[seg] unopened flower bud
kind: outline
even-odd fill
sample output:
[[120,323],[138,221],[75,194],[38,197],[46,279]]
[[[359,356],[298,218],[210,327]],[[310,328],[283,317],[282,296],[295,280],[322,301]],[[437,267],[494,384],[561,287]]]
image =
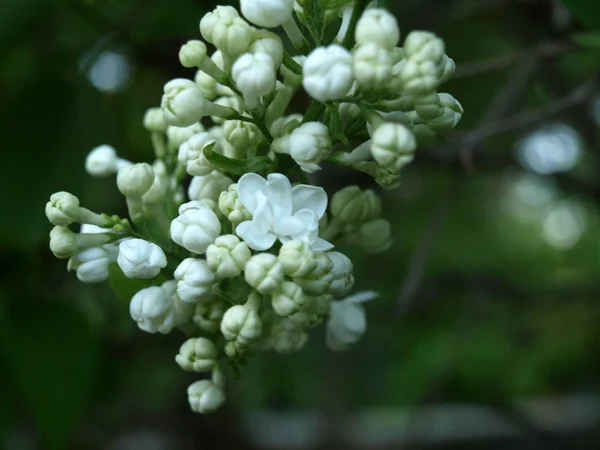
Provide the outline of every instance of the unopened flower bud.
[[294,280],[302,289],[307,295],[316,296],[324,294],[329,288],[333,280],[334,276],[332,272],[333,264],[330,258],[323,252],[317,252],[315,256],[317,263],[317,268],[307,275],[302,277],[295,277]]
[[445,82],[449,80],[454,73],[456,66],[454,60],[450,58],[446,55],[444,55],[443,61],[440,66],[441,69],[439,79],[440,84]]
[[215,28],[221,21],[233,19],[239,17],[239,14],[235,8],[231,6],[222,6],[218,5],[213,11],[208,13],[203,16],[200,22],[199,27],[202,35],[207,41],[212,42],[212,35]]
[[380,253],[389,249],[392,243],[391,232],[391,226],[390,222],[384,219],[376,219],[366,223],[361,226],[358,233],[359,241],[365,252],[370,253]]
[[261,253],[251,257],[247,263],[244,270],[244,274],[246,282],[257,291],[262,294],[268,294],[277,290],[283,281],[284,275],[283,265],[279,261],[275,255],[268,253]]
[[190,385],[187,390],[189,404],[192,411],[203,414],[215,411],[225,402],[225,395],[221,387],[217,386],[212,380],[199,380]]
[[145,279],[152,278],[159,274],[161,269],[167,266],[167,261],[164,251],[157,245],[142,239],[133,238],[122,241],[119,245],[119,253],[117,263],[127,278],[136,278]]
[[377,128],[373,134],[372,138],[371,151],[373,158],[377,163],[385,167],[392,166],[399,169],[412,161],[416,147],[416,142],[413,133],[404,125],[392,123],[385,123]]
[[282,264],[286,275],[293,277],[306,276],[317,268],[317,262],[315,258],[315,254],[308,242],[301,240],[293,240],[285,243],[280,247],[278,258]]
[[[203,254],[211,243],[212,244],[219,235],[221,230],[221,225],[219,220],[215,213],[210,209],[198,202],[190,202],[181,206],[179,210],[180,215],[171,222],[170,233],[171,237],[174,242],[192,252],[199,254]],[[198,207],[188,208],[190,204],[196,205]]]
[[273,326],[271,331],[270,342],[275,352],[286,354],[296,352],[302,349],[308,340],[308,335],[301,329],[288,320],[284,319],[276,322]]
[[349,186],[336,192],[333,196],[331,202],[331,210],[332,216],[347,224],[356,224],[377,217],[381,214],[381,199],[371,190],[362,191],[358,186]]
[[218,356],[217,351],[212,341],[203,337],[187,339],[181,346],[178,353],[175,357],[175,361],[183,370],[197,372],[204,372],[212,370],[216,363]]
[[97,234],[76,234],[65,226],[55,226],[50,233],[50,248],[56,258],[65,259],[72,257],[77,251],[106,244],[113,240],[114,236],[107,233]]
[[50,198],[50,201],[46,203],[45,212],[48,219],[53,225],[62,226],[66,226],[78,220],[80,206],[79,199],[75,196],[65,191],[61,191],[53,194]]
[[115,174],[123,167],[130,165],[132,163],[124,159],[119,158],[114,148],[108,145],[102,145],[94,148],[87,156],[85,162],[85,168],[86,172],[95,177],[101,178],[110,176]]
[[149,108],[146,112],[143,119],[143,124],[146,129],[150,132],[154,132],[161,133],[166,131],[167,127],[166,123],[165,123],[162,111],[160,108],[156,107],[157,108]]
[[218,331],[220,326],[221,321],[226,309],[226,304],[218,298],[208,297],[207,299],[203,299],[196,304],[193,319],[194,324],[203,331],[207,333],[214,333]]
[[254,30],[247,22],[240,18],[235,8],[218,6],[213,12],[204,16],[200,23],[200,31],[205,40],[215,45],[219,50],[232,57],[236,57],[247,50],[252,40]]
[[333,264],[332,272],[333,274],[333,280],[328,290],[328,292],[336,296],[342,296],[348,294],[352,288],[354,284],[353,265],[351,261],[347,256],[339,252],[334,251],[326,253]]
[[141,290],[134,295],[130,303],[130,313],[133,320],[137,322],[139,328],[149,333],[157,333],[166,334],[170,332],[176,324],[174,303],[169,291],[162,286],[152,286]]
[[256,30],[254,40],[249,49],[249,53],[256,53],[261,52],[269,55],[272,59],[275,67],[279,67],[283,59],[283,51],[284,51],[282,42],[278,35],[269,31],[262,29]]
[[207,132],[202,132],[192,136],[179,147],[178,156],[178,160],[181,165],[186,167],[187,173],[194,176],[202,176],[207,175],[212,172],[214,168],[211,163],[207,160],[203,152],[208,146],[216,143],[216,142],[212,135]]
[[437,94],[443,109],[442,114],[437,118],[426,121],[427,128],[434,132],[441,133],[452,130],[458,123],[462,117],[463,111],[462,105],[452,96],[446,93]]
[[183,67],[190,68],[194,67],[198,67],[206,57],[207,53],[207,48],[205,43],[199,40],[191,40],[181,46],[179,53],[179,59]]
[[300,126],[303,118],[301,114],[291,114],[291,115],[279,117],[273,121],[270,128],[270,132],[274,138],[279,138],[291,134],[294,130]]
[[444,42],[431,32],[421,31],[412,31],[407,36],[404,42],[404,51],[408,59],[418,62],[430,61],[437,65],[442,62],[445,54],[444,51]]
[[188,195],[191,200],[198,200],[209,199],[217,202],[222,191],[226,191],[233,182],[230,178],[215,170],[209,174],[204,176],[199,176],[193,177],[188,190]]
[[75,254],[69,259],[67,267],[69,271],[76,270],[77,279],[85,283],[96,283],[104,281],[108,278],[108,272],[109,264],[115,261],[118,253],[118,248],[111,243],[101,247],[95,247],[89,248]]
[[275,88],[276,76],[275,65],[273,59],[266,53],[258,52],[253,54],[249,53],[245,53],[236,60],[232,68],[231,75],[237,87],[242,93],[247,107],[253,109],[259,106],[259,98],[272,92]]
[[194,82],[190,80],[178,78],[170,81],[163,88],[164,93],[161,102],[161,109],[163,113],[164,119],[167,124],[182,127],[188,126],[200,120],[203,116],[208,115],[207,101],[202,92]]
[[202,299],[211,289],[215,282],[215,275],[204,260],[192,258],[186,258],[179,264],[174,273],[174,277],[177,282],[177,294],[183,302],[194,303]]
[[227,310],[224,315],[221,324],[221,331],[226,339],[230,341],[234,341],[241,345],[248,345],[258,339],[262,332],[262,323],[256,311],[249,307],[244,305],[234,305]]
[[146,163],[139,163],[127,166],[120,169],[117,175],[117,185],[120,191],[125,197],[140,198],[150,189],[154,181],[154,172],[151,166]]
[[251,256],[251,252],[246,243],[241,241],[236,235],[227,235],[219,236],[214,243],[207,248],[206,255],[208,266],[215,272],[218,277],[223,278],[235,277],[240,275]]
[[392,61],[387,49],[379,47],[376,43],[366,43],[356,48],[353,52],[353,66],[355,79],[360,89],[364,91],[370,91],[380,89],[384,86],[390,76],[392,68]]
[[195,123],[191,125],[186,127],[170,126],[167,127],[167,133],[168,143],[169,149],[173,150],[177,150],[183,143],[189,139],[194,135],[200,133],[204,131],[204,127],[199,123]]
[[251,220],[252,216],[248,210],[244,207],[239,198],[237,187],[237,183],[233,183],[229,187],[227,191],[223,191],[219,196],[218,206],[221,213],[231,222],[235,225],[247,220]]
[[303,171],[310,173],[320,169],[319,162],[327,157],[331,151],[331,141],[328,128],[323,124],[319,122],[308,122],[303,124],[294,130],[289,137],[289,155],[293,158]]
[[356,25],[355,34],[356,42],[361,45],[369,43],[373,43],[382,48],[390,50],[397,46],[400,38],[400,30],[396,18],[386,10],[378,8],[369,8],[364,11]]
[[303,85],[308,94],[315,99],[321,101],[333,101],[338,100],[348,93],[354,80],[352,64],[352,55],[344,48],[335,44],[325,47],[318,47],[309,54],[303,66]]
[[272,295],[272,307],[276,314],[283,317],[289,316],[299,311],[306,300],[304,293],[300,287],[296,283],[287,281],[282,283],[280,287]]
[[223,122],[223,131],[225,140],[236,148],[244,150],[244,153],[248,149],[257,146],[262,138],[262,136],[257,126],[248,122],[237,120],[228,120]]
[[217,88],[217,83],[215,79],[202,70],[198,70],[195,75],[194,80],[204,95],[207,100],[212,100],[218,96]]
[[291,19],[294,9],[294,0],[240,0],[240,4],[241,12],[247,20],[256,25],[267,28],[273,28],[282,25],[286,22]]
[[294,325],[303,329],[313,327],[317,325],[320,321],[320,317],[317,313],[317,301],[316,297],[305,296],[303,303],[298,311],[288,316],[287,319]]

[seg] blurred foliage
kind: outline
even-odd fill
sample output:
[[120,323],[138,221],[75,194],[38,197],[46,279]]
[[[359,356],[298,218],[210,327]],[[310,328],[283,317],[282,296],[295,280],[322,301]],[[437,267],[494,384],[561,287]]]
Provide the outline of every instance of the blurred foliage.
[[[246,411],[255,408],[329,408],[328,397],[335,394],[344,407],[415,405],[431,401],[473,401],[500,405],[513,398],[582,390],[597,392],[600,374],[598,318],[600,222],[598,212],[598,130],[587,104],[559,115],[581,133],[585,155],[570,173],[553,176],[529,174],[515,159],[514,145],[527,129],[493,136],[475,156],[475,171],[467,174],[451,155],[458,150],[449,144],[439,159],[420,155],[406,171],[400,191],[384,194],[385,214],[394,224],[395,244],[385,256],[364,257],[355,249],[345,249],[355,262],[358,288],[379,289],[382,298],[368,305],[369,333],[349,354],[333,355],[323,346],[322,331],[317,331],[303,352],[290,356],[264,355],[250,361],[241,381],[231,383],[230,401]],[[184,40],[198,36],[197,22],[212,2],[189,0],[3,0],[0,4],[0,129],[3,140],[2,188],[4,213],[0,222],[0,379],[3,389],[0,405],[0,442],[8,442],[21,431],[31,432],[41,449],[102,448],[127,425],[151,416],[180,413],[199,428],[216,422],[187,413],[185,388],[191,379],[172,362],[182,336],[157,337],[138,332],[128,315],[127,292],[117,298],[107,283],[97,286],[81,285],[47,249],[49,227],[42,212],[51,192],[69,189],[93,210],[123,214],[124,205],[112,180],[95,180],[84,175],[83,161],[90,148],[103,143],[114,145],[122,156],[139,162],[150,158],[150,142],[140,123],[145,109],[158,103],[163,83],[172,77],[193,75],[178,66],[177,49]],[[550,0],[483,2],[468,0],[387,2],[397,14],[404,32],[415,28],[432,29],[446,40],[448,52],[459,65],[510,54],[547,41],[582,44],[551,58],[539,60],[525,92],[511,103],[507,116],[525,109],[546,107],[580,83],[597,75],[600,57],[594,30],[600,30],[600,3],[594,0],[562,0],[565,10]],[[555,202],[575,202],[585,212],[587,227],[574,246],[562,248],[549,245],[543,234],[544,211],[510,203],[511,187],[526,175],[552,188]],[[457,136],[480,125],[482,115],[516,69],[513,65],[474,76],[457,78],[446,87],[466,108]],[[397,307],[403,280],[439,200],[449,203],[417,293],[405,311]],[[116,93],[99,92],[89,83],[89,69],[105,50],[126,56],[132,78]],[[367,180],[336,171],[324,181],[329,192],[353,180],[363,185]]]

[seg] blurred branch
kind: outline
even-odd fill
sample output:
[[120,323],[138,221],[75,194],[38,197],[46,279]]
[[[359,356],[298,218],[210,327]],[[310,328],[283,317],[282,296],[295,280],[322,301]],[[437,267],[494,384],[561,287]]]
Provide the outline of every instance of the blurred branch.
[[541,59],[555,56],[563,53],[576,47],[573,43],[546,42],[531,48],[500,56],[469,63],[459,64],[452,78],[458,78],[469,77],[504,69],[527,62],[530,63]]

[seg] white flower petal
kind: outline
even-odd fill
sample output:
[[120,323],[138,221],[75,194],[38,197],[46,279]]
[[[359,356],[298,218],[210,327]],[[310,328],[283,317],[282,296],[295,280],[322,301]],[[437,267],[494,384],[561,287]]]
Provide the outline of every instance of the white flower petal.
[[292,190],[293,213],[303,209],[310,209],[319,219],[322,217],[326,210],[328,199],[325,190],[320,187],[305,185],[297,185]]
[[374,299],[378,297],[380,293],[373,291],[362,291],[355,294],[351,295],[343,299],[344,303],[356,304],[363,303]]
[[292,215],[292,188],[289,179],[284,175],[276,173],[268,175],[267,195],[275,216],[278,217],[286,217]]
[[241,202],[251,214],[254,214],[256,206],[256,192],[263,192],[266,196],[267,186],[267,181],[262,177],[254,173],[246,173],[238,180],[238,195]]
[[267,233],[268,231],[272,229],[272,226],[275,219],[273,212],[272,207],[266,195],[259,191],[255,193],[256,205],[252,220],[255,224],[263,233]]
[[295,217],[291,216],[287,216],[275,221],[273,228],[273,232],[281,238],[282,237],[295,235],[302,232],[305,228],[304,223],[299,219]]
[[314,242],[311,243],[311,248],[315,251],[321,252],[322,251],[328,251],[334,248],[334,245],[325,240],[321,238],[317,238]]
[[246,242],[246,243],[251,249],[260,251],[270,249],[277,239],[275,235],[269,232],[266,233],[262,230],[252,221],[245,221],[238,225],[236,229],[236,234]]

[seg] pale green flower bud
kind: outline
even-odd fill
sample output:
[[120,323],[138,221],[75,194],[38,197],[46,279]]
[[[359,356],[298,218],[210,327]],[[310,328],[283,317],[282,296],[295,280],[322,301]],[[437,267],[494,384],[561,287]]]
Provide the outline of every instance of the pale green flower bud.
[[237,183],[232,183],[226,191],[221,192],[218,203],[219,211],[231,222],[235,225],[247,220],[251,220],[252,216],[248,210],[244,207],[239,198],[237,190]]
[[303,116],[299,114],[291,114],[291,115],[279,117],[273,121],[270,128],[270,132],[274,138],[279,138],[291,134],[295,129],[299,127],[302,121]]
[[205,176],[212,172],[214,168],[210,162],[204,155],[204,149],[212,145],[215,146],[216,141],[210,133],[206,132],[201,132],[192,136],[179,147],[178,156],[179,163],[186,168],[186,172],[193,176]]
[[414,110],[421,119],[426,120],[434,119],[442,115],[444,110],[441,104],[441,101],[436,92],[432,92],[425,95],[413,97]]
[[169,188],[170,179],[169,178],[164,161],[158,158],[153,164],[154,178],[153,184],[150,188],[142,197],[142,203],[145,205],[155,205],[164,202]]
[[283,320],[276,321],[271,330],[270,343],[274,351],[278,353],[287,354],[299,351],[304,347],[308,339],[308,335],[301,329],[288,320]]
[[167,128],[161,109],[157,107],[153,108],[149,108],[146,112],[143,119],[143,124],[146,129],[151,132],[155,132],[160,133],[165,132]]
[[437,65],[431,61],[427,61],[421,62],[408,59],[403,62],[398,77],[398,79],[405,93],[415,95],[422,95],[427,94],[435,90],[439,83],[438,73],[439,69]]
[[314,252],[308,242],[301,240],[293,240],[285,243],[281,246],[278,257],[283,266],[285,274],[292,277],[305,276],[317,268],[317,263]]
[[206,255],[208,266],[215,272],[218,277],[223,278],[235,277],[240,275],[251,256],[251,252],[246,243],[241,241],[236,235],[223,235],[218,237],[213,244],[207,248]]
[[333,264],[330,258],[323,252],[316,252],[315,256],[317,263],[317,268],[304,277],[295,277],[294,280],[302,289],[307,295],[316,296],[323,294],[328,290],[333,280],[334,276],[332,272]]
[[262,332],[262,324],[258,313],[253,309],[245,305],[234,305],[227,310],[224,315],[221,324],[221,331],[225,338],[230,341],[234,341],[239,344],[245,346],[250,344],[258,339]]
[[212,370],[216,363],[218,356],[217,351],[212,341],[202,337],[192,338],[185,341],[181,346],[178,353],[175,357],[175,360],[182,369],[187,371],[204,372]]
[[195,303],[202,300],[209,292],[212,287],[215,283],[215,277],[213,272],[205,260],[190,258],[186,258],[179,264],[174,273],[174,278],[177,282],[177,294],[182,301],[189,303]]
[[212,100],[216,98],[218,93],[217,90],[217,82],[209,75],[202,70],[198,70],[195,75],[194,80],[204,95],[207,100]]
[[416,142],[413,134],[405,125],[390,123],[385,123],[377,128],[372,136],[371,153],[375,161],[379,164],[385,167],[391,166],[399,169],[412,161],[416,147]]
[[119,190],[125,197],[140,198],[150,189],[154,181],[154,172],[151,166],[146,163],[139,163],[128,166],[122,167],[117,174],[117,185]]
[[220,407],[225,401],[225,395],[221,387],[217,386],[212,380],[201,380],[193,383],[187,388],[188,400],[191,410],[202,414],[214,411]]
[[245,52],[252,41],[254,34],[254,29],[238,15],[234,8],[219,6],[211,13],[209,13],[203,17],[200,23],[200,31],[205,40],[213,44],[220,50],[228,55],[235,57]]
[[67,259],[71,257],[77,252],[83,249],[100,246],[109,243],[114,239],[114,235],[104,233],[76,234],[65,226],[55,226],[50,233],[50,248],[56,258],[63,259]]
[[387,190],[392,190],[398,188],[400,184],[400,171],[393,167],[378,167],[376,171],[376,175],[375,180],[378,185]]
[[446,55],[444,55],[443,61],[440,66],[441,69],[439,79],[440,84],[445,82],[449,80],[454,73],[456,66],[454,60]]
[[350,259],[342,253],[334,251],[326,253],[334,265],[332,269],[333,276],[333,280],[328,290],[329,293],[338,296],[342,296],[348,294],[354,285],[353,265]]
[[167,131],[168,145],[170,150],[177,150],[180,146],[194,135],[200,133],[204,131],[204,127],[199,123],[195,123],[191,125],[186,127],[168,126]]
[[202,35],[207,41],[212,43],[212,36],[215,28],[222,20],[231,20],[240,17],[239,14],[235,8],[231,6],[217,6],[213,11],[206,14],[202,17],[199,25],[200,31]]
[[189,68],[196,67],[200,66],[202,62],[203,62],[207,55],[207,47],[202,41],[198,40],[190,40],[180,48],[179,55],[179,59],[183,67]]
[[363,191],[357,186],[349,186],[336,192],[333,196],[331,202],[331,212],[332,216],[347,224],[354,224],[361,223],[372,218],[378,217],[381,213],[381,201],[374,191],[370,190]]
[[226,309],[226,304],[219,299],[213,296],[213,297],[204,298],[196,304],[193,319],[194,324],[203,331],[207,333],[216,333],[219,329],[221,321]]
[[376,8],[369,8],[364,11],[356,25],[355,34],[355,39],[358,44],[374,43],[380,47],[390,50],[397,46],[400,38],[400,32],[398,24],[395,17],[391,13],[384,9]]
[[387,49],[379,47],[374,43],[368,43],[359,46],[353,52],[353,60],[354,76],[359,88],[364,91],[369,91],[381,89],[389,79],[392,68],[392,63],[391,58]]
[[170,125],[181,126],[188,126],[200,120],[203,116],[208,115],[208,102],[205,98],[202,92],[196,84],[190,80],[178,78],[170,81],[163,88],[164,93],[161,102],[161,108],[165,122]]
[[222,173],[216,170],[205,176],[199,176],[193,177],[188,190],[188,195],[190,199],[199,201],[205,199],[209,199],[217,202],[222,191],[226,191],[233,181]]
[[281,63],[283,59],[283,45],[280,37],[273,33],[264,29],[259,29],[255,31],[254,37],[254,41],[251,45],[248,51],[251,53],[257,53],[259,52],[267,54],[272,58],[275,67],[278,67]]
[[329,155],[332,145],[328,129],[323,123],[316,122],[308,122],[303,124],[297,128],[290,134],[288,142],[288,149],[290,155],[300,167],[304,171],[310,173],[320,169],[319,163]]
[[392,243],[391,232],[391,226],[390,222],[384,219],[377,219],[366,223],[361,226],[358,233],[359,242],[365,252],[370,253],[380,253],[389,249]]
[[257,126],[248,122],[237,120],[228,120],[223,122],[223,131],[225,140],[238,149],[243,149],[244,151],[257,145],[261,142],[262,136]]
[[421,31],[412,31],[406,37],[403,48],[407,57],[408,58],[416,62],[421,62],[430,61],[437,65],[443,62],[445,54],[444,51],[445,49],[444,42],[431,32]]
[[443,109],[442,114],[436,118],[431,120],[428,120],[426,124],[428,129],[432,130],[433,132],[442,133],[452,130],[458,123],[462,117],[463,111],[462,105],[452,96],[446,93],[437,94]]
[[272,307],[276,314],[283,317],[289,316],[299,311],[305,302],[306,298],[301,288],[296,283],[292,282],[286,281],[280,287],[277,291],[272,294]]
[[317,299],[314,297],[305,296],[304,302],[302,304],[299,310],[293,314],[287,317],[287,318],[291,323],[300,328],[309,328],[319,324],[320,318],[317,313]]
[[261,253],[251,257],[247,263],[244,270],[244,276],[247,283],[257,291],[262,294],[268,294],[277,290],[283,282],[284,276],[284,272],[283,265],[279,261],[275,255],[268,253]]
[[46,203],[45,212],[48,219],[53,225],[60,226],[66,226],[78,220],[80,205],[79,200],[76,196],[64,191],[54,193],[50,198],[50,201]]

